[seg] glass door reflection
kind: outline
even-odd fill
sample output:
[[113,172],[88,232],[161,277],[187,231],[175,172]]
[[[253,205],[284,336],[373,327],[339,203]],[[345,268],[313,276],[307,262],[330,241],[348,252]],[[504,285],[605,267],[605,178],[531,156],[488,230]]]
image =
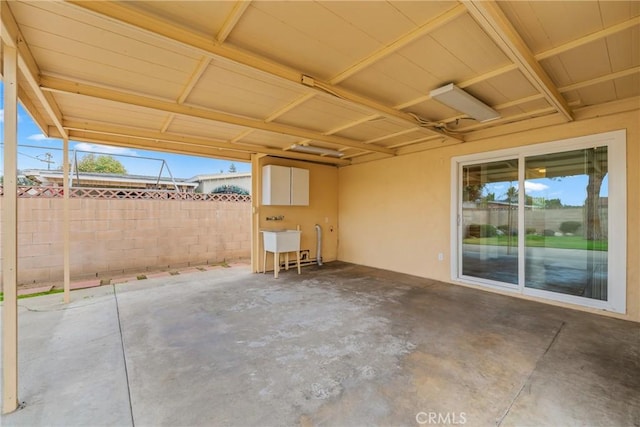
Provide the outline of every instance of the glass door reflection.
[[461,270],[462,275],[512,285],[518,285],[518,159],[510,159],[494,162],[462,166],[462,226],[461,230],[462,260]]
[[607,147],[599,147],[525,158],[525,287],[607,301],[608,253],[607,215],[608,211]]

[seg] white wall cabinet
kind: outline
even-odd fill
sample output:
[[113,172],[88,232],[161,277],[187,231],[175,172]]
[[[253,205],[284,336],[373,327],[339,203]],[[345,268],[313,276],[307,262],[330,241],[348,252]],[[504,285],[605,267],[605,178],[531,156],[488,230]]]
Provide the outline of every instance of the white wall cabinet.
[[262,205],[284,205],[309,206],[309,171],[305,169],[272,165],[263,166],[262,179]]

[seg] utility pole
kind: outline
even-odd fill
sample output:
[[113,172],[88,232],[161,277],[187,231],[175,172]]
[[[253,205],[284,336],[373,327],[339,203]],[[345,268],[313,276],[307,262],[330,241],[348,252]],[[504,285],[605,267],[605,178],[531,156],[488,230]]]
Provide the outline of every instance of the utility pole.
[[43,161],[41,162],[47,163],[47,170],[50,170],[51,163],[52,164],[56,162],[52,160],[53,156],[51,153],[47,152],[42,155],[47,159],[42,159],[38,156],[37,155],[38,160]]

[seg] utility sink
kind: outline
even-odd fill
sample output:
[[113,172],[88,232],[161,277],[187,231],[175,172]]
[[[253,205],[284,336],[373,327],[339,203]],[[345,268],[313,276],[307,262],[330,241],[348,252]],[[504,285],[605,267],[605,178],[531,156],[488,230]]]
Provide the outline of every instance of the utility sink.
[[300,247],[300,239],[301,231],[297,230],[264,230],[263,232],[264,250],[271,252],[277,253],[299,251]]
[[263,238],[264,255],[263,258],[263,274],[266,270],[266,255],[268,251],[274,253],[274,277],[277,278],[280,267],[279,256],[280,253],[285,253],[285,269],[288,269],[288,252],[295,252],[297,261],[298,273],[300,275],[300,245],[301,231],[297,230],[262,230]]

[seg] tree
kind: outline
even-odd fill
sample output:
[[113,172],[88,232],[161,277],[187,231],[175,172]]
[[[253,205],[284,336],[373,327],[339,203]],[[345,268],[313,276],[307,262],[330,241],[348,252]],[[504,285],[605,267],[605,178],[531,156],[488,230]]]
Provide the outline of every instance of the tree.
[[227,172],[232,173],[236,173],[237,171],[236,167],[234,163],[231,163],[229,167],[229,171]]
[[77,164],[77,170],[80,172],[95,172],[102,173],[125,174],[128,172],[121,162],[109,155],[102,155],[96,156],[93,154],[86,154]]
[[563,207],[563,205],[560,199],[558,198],[554,198],[556,199],[549,199],[545,200],[545,209],[558,209]]
[[602,183],[608,171],[607,166],[607,147],[598,147],[592,149],[586,150],[587,158],[588,183],[586,188],[587,196],[585,203],[586,215],[586,240],[601,240],[603,237],[599,210],[600,206],[600,194]]

